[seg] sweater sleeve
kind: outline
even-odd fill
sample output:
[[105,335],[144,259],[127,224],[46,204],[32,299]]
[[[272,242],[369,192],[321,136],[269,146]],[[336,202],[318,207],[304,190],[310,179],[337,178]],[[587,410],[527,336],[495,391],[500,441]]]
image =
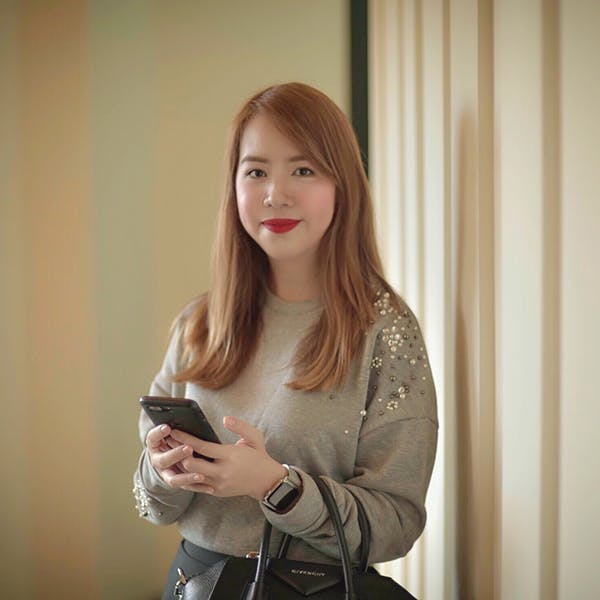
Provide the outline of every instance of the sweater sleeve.
[[[153,424],[145,412],[141,409],[138,426],[139,434],[143,447],[133,479],[133,491],[136,501],[136,507],[140,516],[155,524],[166,525],[173,523],[186,511],[194,495],[191,491],[171,488],[160,476],[151,463],[145,444],[146,436]],[[182,348],[183,328],[183,319],[179,318],[175,325],[166,355],[160,370],[152,382],[149,394],[155,396],[162,396],[175,397],[180,394],[179,390],[180,384],[172,383],[172,377],[180,368],[179,362]]]
[[[362,425],[359,436],[353,476],[343,482],[325,478],[336,499],[353,559],[358,560],[360,545],[360,534],[354,493],[364,506],[371,530],[370,563],[383,562],[406,555],[422,532],[426,521],[425,498],[433,467],[437,442],[436,396],[425,347],[417,320],[408,307],[403,306],[403,310],[387,316],[379,327],[369,365],[369,381]],[[340,558],[332,524],[317,487],[309,475],[298,468],[296,476],[302,480],[303,490],[301,498],[287,514],[279,515],[263,509],[265,515],[275,527],[302,539],[317,550],[331,557]]]

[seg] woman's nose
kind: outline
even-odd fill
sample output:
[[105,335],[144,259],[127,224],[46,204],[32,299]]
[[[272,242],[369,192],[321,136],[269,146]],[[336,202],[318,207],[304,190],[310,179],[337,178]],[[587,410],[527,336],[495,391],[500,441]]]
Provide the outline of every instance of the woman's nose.
[[290,195],[280,186],[272,186],[267,192],[264,202],[264,206],[270,206],[274,208],[278,208],[293,205],[293,201]]

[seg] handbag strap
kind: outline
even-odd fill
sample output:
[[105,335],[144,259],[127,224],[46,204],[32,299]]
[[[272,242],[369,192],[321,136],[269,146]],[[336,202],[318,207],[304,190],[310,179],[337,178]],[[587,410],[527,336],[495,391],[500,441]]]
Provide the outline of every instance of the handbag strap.
[[349,490],[355,501],[357,509],[359,527],[361,535],[361,546],[359,566],[358,568],[360,573],[367,573],[368,567],[369,565],[368,560],[370,549],[371,531],[364,507],[358,496],[353,491]]
[[321,477],[316,476],[312,476],[320,492],[330,516],[336,535],[342,563],[346,593],[346,600],[358,600],[358,596],[355,591],[354,581],[352,575],[352,570],[348,546],[337,504],[330,489]]
[[272,527],[271,523],[267,519],[265,522],[257,563],[254,581],[250,583],[245,591],[244,600],[262,600],[266,597],[264,585],[264,579],[269,551],[269,546]]
[[[361,541],[360,556],[358,570],[362,573],[366,573],[369,565],[368,560],[370,548],[371,529],[362,503],[358,496],[351,490],[349,490],[353,497],[357,508],[358,522],[361,535]],[[277,555],[278,559],[284,558],[287,554],[288,549],[292,539],[291,534],[285,534],[281,542]]]
[[277,553],[276,558],[281,559],[285,558],[287,554],[292,538],[292,535],[285,533],[282,539]]
[[[336,536],[341,558],[344,578],[345,590],[344,600],[359,600],[355,587],[347,542],[338,508],[332,493],[328,486],[320,477],[312,476],[322,497],[331,519]],[[263,600],[265,596],[264,579],[269,548],[270,539],[272,528],[270,522],[266,519],[254,579],[247,587],[244,596],[244,600]]]

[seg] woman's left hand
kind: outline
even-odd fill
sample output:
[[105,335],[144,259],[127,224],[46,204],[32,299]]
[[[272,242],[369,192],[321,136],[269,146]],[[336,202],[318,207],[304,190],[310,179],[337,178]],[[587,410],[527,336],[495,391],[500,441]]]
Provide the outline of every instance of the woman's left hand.
[[286,475],[286,468],[269,456],[265,448],[263,433],[246,422],[230,416],[223,418],[224,427],[241,437],[235,444],[217,444],[199,439],[178,429],[171,432],[171,437],[181,443],[191,446],[195,452],[214,459],[213,462],[191,456],[184,459],[180,462],[181,467],[189,473],[200,473],[203,477],[202,483],[183,486],[183,489],[223,497],[247,495],[260,501],[272,486]]

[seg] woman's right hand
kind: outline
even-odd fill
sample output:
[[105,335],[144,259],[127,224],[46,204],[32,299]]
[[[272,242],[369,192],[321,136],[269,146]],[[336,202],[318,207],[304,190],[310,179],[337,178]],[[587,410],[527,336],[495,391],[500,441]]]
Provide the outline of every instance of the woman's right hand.
[[200,483],[202,482],[203,476],[196,473],[191,473],[183,471],[178,465],[183,459],[192,455],[193,451],[191,446],[182,444],[170,437],[171,429],[168,425],[160,425],[151,429],[146,436],[146,445],[151,463],[165,483],[173,488],[179,488]]

